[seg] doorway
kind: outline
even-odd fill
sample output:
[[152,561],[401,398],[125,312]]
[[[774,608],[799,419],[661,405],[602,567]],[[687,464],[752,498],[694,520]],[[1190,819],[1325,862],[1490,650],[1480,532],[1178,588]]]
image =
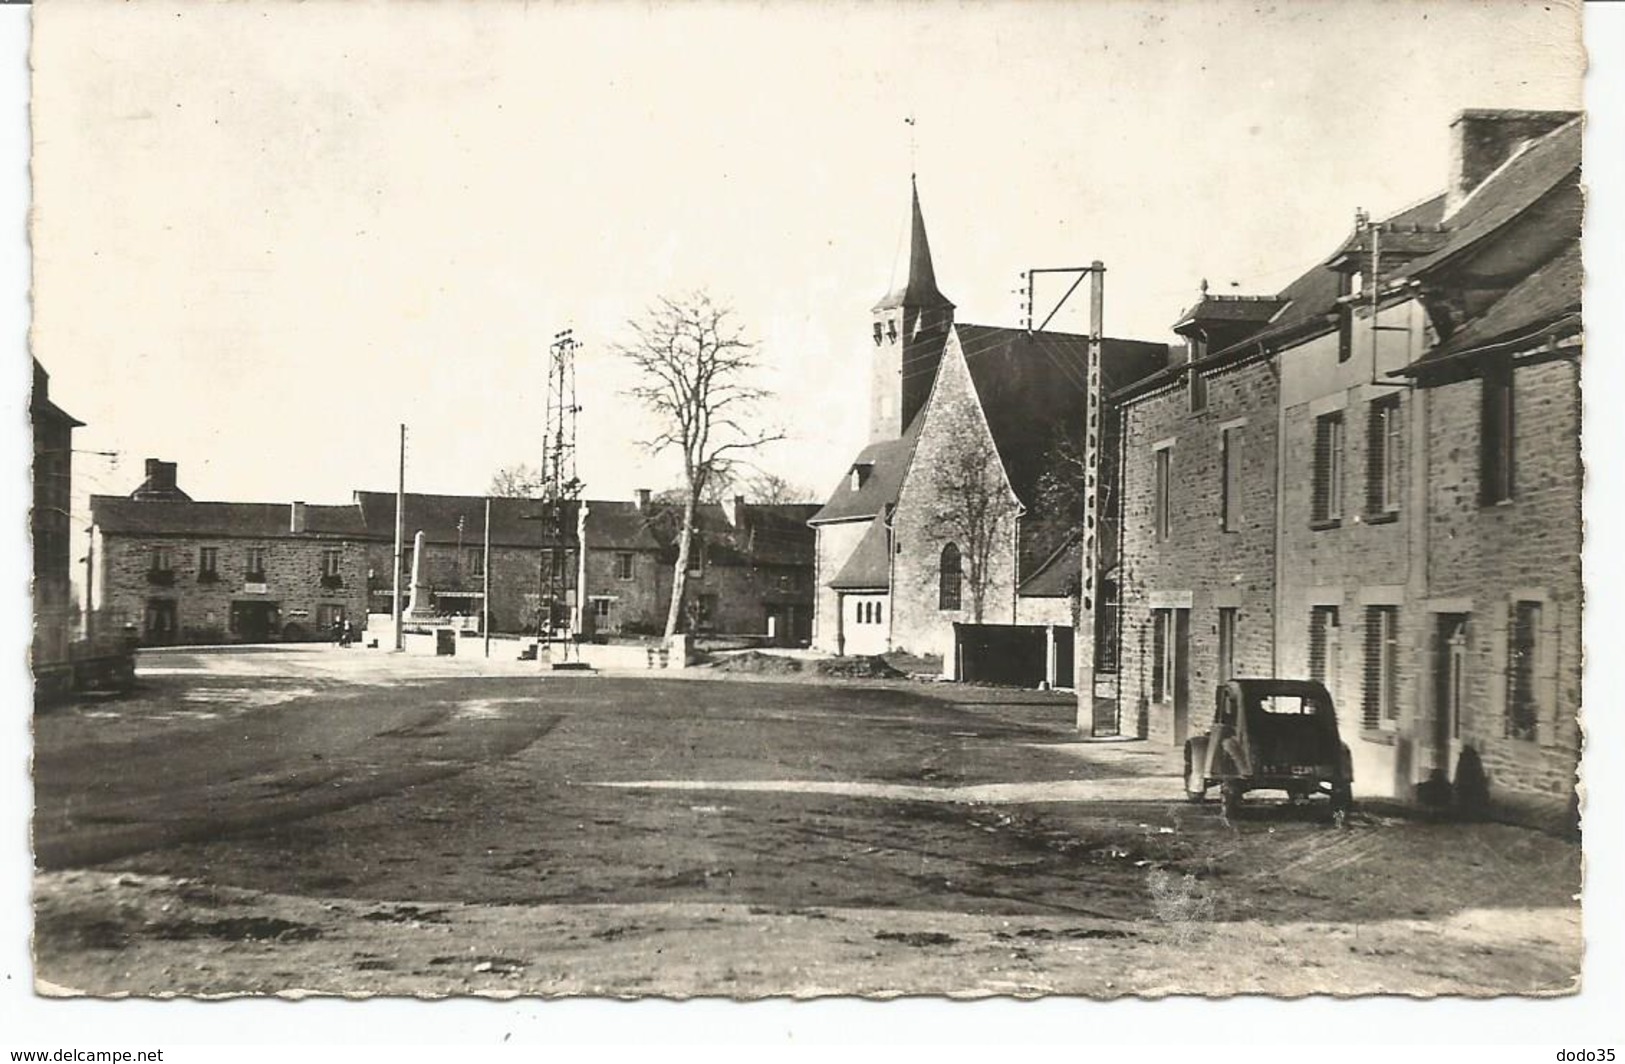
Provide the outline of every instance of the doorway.
[[1172,611],[1174,632],[1172,672],[1173,680],[1172,689],[1175,732],[1175,745],[1182,747],[1190,733],[1190,609],[1177,609]]
[[277,603],[254,600],[232,602],[230,621],[231,632],[240,641],[254,643],[267,641],[278,633],[279,608]]
[[1433,769],[1449,778],[1453,744],[1460,738],[1465,690],[1469,615],[1460,613],[1436,614],[1433,692],[1434,708],[1431,737],[1434,750]]
[[176,600],[154,598],[147,601],[144,618],[143,639],[146,644],[167,644],[175,642],[178,635],[178,613]]

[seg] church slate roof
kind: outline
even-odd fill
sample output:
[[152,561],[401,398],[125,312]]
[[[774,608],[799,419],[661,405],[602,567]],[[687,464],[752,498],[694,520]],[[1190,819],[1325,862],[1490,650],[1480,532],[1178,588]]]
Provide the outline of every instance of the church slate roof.
[[877,520],[872,522],[843,567],[829,583],[830,588],[844,591],[887,590],[890,580],[889,531],[884,521]]
[[[1082,415],[1089,338],[1082,335],[964,324],[954,326],[999,456],[1016,495],[1028,506],[1034,505],[1039,479],[1050,464],[1058,435]],[[1105,395],[1162,369],[1170,351],[1166,343],[1107,338],[1102,341],[1102,390]]]
[[919,200],[917,185],[911,177],[912,209],[908,270],[904,281],[872,308],[877,311],[904,306],[953,308],[953,304],[938,289],[934,273],[934,269]]
[[[880,516],[897,501],[913,452],[922,418],[918,414],[900,438],[873,443],[865,447],[848,467],[845,474],[824,505],[807,522],[813,525]],[[851,467],[867,465],[869,470],[860,487],[853,489],[850,482]]]

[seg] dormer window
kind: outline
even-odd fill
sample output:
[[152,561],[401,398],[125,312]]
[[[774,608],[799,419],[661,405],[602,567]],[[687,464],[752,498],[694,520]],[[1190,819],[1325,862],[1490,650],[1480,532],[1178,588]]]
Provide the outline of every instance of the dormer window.
[[860,462],[852,467],[850,479],[850,490],[856,491],[862,488],[869,478],[873,467],[872,463]]
[[895,318],[888,318],[887,323],[887,335],[890,340],[895,343],[898,337],[898,333],[897,322]]
[[884,336],[884,326],[882,322],[876,321],[873,326],[874,334],[874,341],[877,347],[882,344]]

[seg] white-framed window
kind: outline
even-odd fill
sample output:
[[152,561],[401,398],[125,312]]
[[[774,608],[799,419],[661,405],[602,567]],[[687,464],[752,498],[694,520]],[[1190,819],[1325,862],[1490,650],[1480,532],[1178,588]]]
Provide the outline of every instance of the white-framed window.
[[607,621],[611,614],[613,600],[608,597],[594,596],[589,600],[594,618],[599,621]]
[[1154,453],[1153,527],[1156,541],[1166,541],[1171,537],[1172,515],[1172,445],[1158,446]]
[[473,577],[483,577],[485,569],[485,556],[482,548],[472,548],[465,551],[465,566],[468,573]]
[[1151,701],[1163,702],[1172,698],[1175,667],[1175,611],[1171,609],[1155,609],[1151,611],[1152,621],[1152,680]]
[[156,547],[151,550],[150,561],[150,568],[153,573],[167,573],[173,570],[171,550],[166,547]]
[[634,554],[629,551],[617,552],[615,563],[616,571],[616,578],[623,581],[633,580],[634,564]]
[[250,547],[245,550],[245,577],[251,582],[263,582],[266,570],[266,549],[262,547]]
[[1401,472],[1403,450],[1402,413],[1399,394],[1374,399],[1369,406],[1367,456],[1367,513],[1369,517],[1380,518],[1397,513],[1400,509],[1402,493]]
[[210,546],[199,547],[198,573],[200,578],[214,578],[218,572],[218,548]]
[[325,577],[337,577],[341,574],[342,560],[342,552],[338,549],[322,549],[321,558],[321,574]]
[[1343,497],[1345,450],[1344,418],[1342,411],[1333,411],[1316,418],[1313,457],[1313,490],[1311,519],[1313,523],[1329,525],[1339,523],[1343,515]]
[[1365,607],[1365,657],[1362,708],[1362,723],[1367,730],[1392,730],[1398,720],[1398,608],[1389,604]]

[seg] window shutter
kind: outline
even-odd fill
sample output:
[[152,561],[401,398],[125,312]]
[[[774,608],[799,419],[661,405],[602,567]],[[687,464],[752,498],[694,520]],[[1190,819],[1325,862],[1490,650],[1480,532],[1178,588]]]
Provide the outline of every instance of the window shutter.
[[1559,659],[1560,612],[1558,604],[1547,601],[1542,608],[1540,624],[1536,636],[1536,658],[1534,664],[1534,691],[1537,707],[1537,736],[1542,745],[1555,746],[1559,744],[1559,692],[1557,678]]
[[1362,712],[1362,724],[1367,729],[1374,730],[1380,727],[1382,710],[1382,673],[1383,629],[1379,608],[1368,606],[1364,612],[1364,662]]
[[1167,629],[1166,621],[1167,613],[1159,610],[1152,613],[1153,642],[1152,655],[1152,701],[1157,702],[1163,701],[1166,692],[1167,678],[1165,674]]
[[1479,707],[1472,708],[1473,729],[1480,736],[1505,737],[1508,709],[1506,698],[1508,683],[1508,619],[1510,604],[1501,608],[1490,608],[1485,612],[1490,663],[1490,680],[1485,686],[1489,696],[1487,706],[1482,707],[1485,717],[1477,721]]
[[1308,668],[1310,679],[1324,684],[1326,680],[1326,659],[1327,619],[1323,608],[1316,607],[1311,609],[1310,624],[1309,657]]
[[1330,425],[1328,419],[1322,417],[1315,422],[1315,432],[1313,458],[1313,487],[1312,518],[1318,521],[1326,519],[1329,511],[1329,488],[1331,456]]

